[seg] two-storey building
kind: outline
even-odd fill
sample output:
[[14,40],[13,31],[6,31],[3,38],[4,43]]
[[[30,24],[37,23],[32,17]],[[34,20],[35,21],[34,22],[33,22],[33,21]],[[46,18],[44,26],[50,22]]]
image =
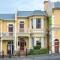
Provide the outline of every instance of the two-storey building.
[[1,18],[0,23],[0,45],[1,49],[0,47],[1,52],[4,51],[4,55],[7,55],[11,53],[12,54],[19,52],[17,53],[19,53],[26,50],[27,49],[28,50],[33,49],[33,46],[35,46],[39,44],[41,45],[41,48],[47,48],[47,43],[48,39],[47,36],[48,38],[47,33],[47,27],[48,29],[47,25],[48,27],[47,22],[46,15],[45,11],[37,10],[35,11],[17,11],[17,12],[16,16],[15,14],[0,14],[0,20]]

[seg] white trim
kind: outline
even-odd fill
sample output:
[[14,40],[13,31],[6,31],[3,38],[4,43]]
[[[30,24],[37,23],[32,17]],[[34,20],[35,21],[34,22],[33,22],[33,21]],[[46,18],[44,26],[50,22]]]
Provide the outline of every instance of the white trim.
[[41,28],[44,29],[44,20],[45,19],[41,18]]
[[33,18],[33,29],[36,29],[36,18]]
[[1,23],[1,56],[2,54],[2,21]]
[[45,42],[44,38],[41,38],[41,48],[44,48],[44,40]]
[[34,37],[34,46],[36,46],[36,37]]
[[32,46],[32,39],[33,38],[29,37],[29,49],[30,49],[34,48]]

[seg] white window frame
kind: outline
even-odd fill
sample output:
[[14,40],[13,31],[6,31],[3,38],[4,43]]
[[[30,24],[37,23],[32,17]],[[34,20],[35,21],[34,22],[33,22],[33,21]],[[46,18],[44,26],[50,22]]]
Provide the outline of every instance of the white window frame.
[[19,19],[18,26],[18,32],[21,32],[19,31],[20,27],[20,21],[23,21],[24,23],[24,30],[25,28],[25,19]]
[[[41,29],[41,24],[42,24],[41,19],[42,18],[36,18],[36,29]],[[40,19],[40,24],[41,22],[40,27],[40,28],[37,28],[37,19]]]

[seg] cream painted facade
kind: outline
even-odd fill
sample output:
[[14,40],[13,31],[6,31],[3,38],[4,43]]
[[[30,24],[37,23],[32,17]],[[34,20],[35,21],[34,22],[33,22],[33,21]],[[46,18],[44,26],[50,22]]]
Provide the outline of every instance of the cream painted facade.
[[[30,50],[30,49],[33,49],[33,46],[36,46],[37,45],[37,41],[39,41],[41,43],[41,48],[47,48],[47,25],[46,23],[47,21],[45,16],[31,16],[31,17],[28,17],[26,18],[26,17],[18,17],[17,15],[15,20],[4,20],[3,18],[2,20],[0,21],[0,26],[1,28],[0,28],[0,33],[1,35],[0,36],[1,38],[0,38],[1,40],[0,40],[0,46],[1,48],[0,49],[1,51],[0,52],[3,52],[4,51],[4,55],[8,55],[9,54],[9,49],[11,49],[11,51],[10,51],[12,54],[17,54],[18,50],[20,54],[20,48],[22,47],[19,45],[20,40],[24,40],[26,45],[25,44],[23,49],[25,50],[27,49]],[[38,18],[39,19],[41,20],[41,28],[36,28],[36,19]],[[11,25],[12,24],[13,25],[13,32],[9,32],[9,25]],[[21,30],[21,28],[20,28],[20,22],[24,22],[24,28]],[[12,33],[13,35],[9,35],[10,33]],[[33,28],[32,28],[32,24],[33,24]],[[32,22],[33,19],[33,22]],[[12,49],[14,49],[12,50]],[[21,31],[20,30],[21,30]],[[13,52],[12,52],[13,51]],[[2,53],[1,54],[2,54]]]

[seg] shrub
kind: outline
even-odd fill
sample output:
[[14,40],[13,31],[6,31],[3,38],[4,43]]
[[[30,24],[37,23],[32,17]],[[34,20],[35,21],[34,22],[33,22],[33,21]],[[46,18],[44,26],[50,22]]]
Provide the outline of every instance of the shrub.
[[48,49],[44,48],[39,50],[41,51],[38,53],[43,54],[47,54],[48,53]]
[[29,55],[37,55],[44,54],[48,54],[48,49],[44,48],[45,49],[40,48],[42,49],[31,49],[29,53]]
[[42,47],[39,45],[35,46],[34,45],[33,49],[40,49]]

